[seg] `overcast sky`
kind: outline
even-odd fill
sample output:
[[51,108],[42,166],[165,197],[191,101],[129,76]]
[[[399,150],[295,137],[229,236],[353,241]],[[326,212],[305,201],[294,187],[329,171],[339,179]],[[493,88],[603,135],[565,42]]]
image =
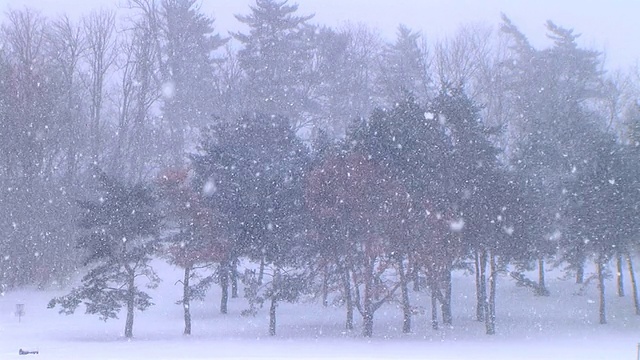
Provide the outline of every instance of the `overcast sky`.
[[[462,24],[479,22],[497,26],[500,22],[500,13],[505,12],[535,46],[542,47],[547,45],[544,24],[549,19],[564,27],[571,28],[582,35],[581,44],[590,48],[607,51],[607,64],[612,68],[633,66],[640,57],[640,0],[448,0],[289,0],[289,3],[298,3],[300,14],[315,14],[314,22],[335,26],[347,21],[367,23],[379,29],[384,37],[392,40],[398,24],[402,23],[415,30],[419,30],[429,39],[437,39],[452,33]],[[127,0],[0,0],[0,9],[27,7],[42,9],[44,14],[52,16],[61,13],[67,13],[74,17],[98,7],[115,7]],[[216,17],[216,29],[225,35],[229,30],[237,31],[242,29],[233,15],[249,13],[248,5],[255,0],[201,0],[203,12]]]

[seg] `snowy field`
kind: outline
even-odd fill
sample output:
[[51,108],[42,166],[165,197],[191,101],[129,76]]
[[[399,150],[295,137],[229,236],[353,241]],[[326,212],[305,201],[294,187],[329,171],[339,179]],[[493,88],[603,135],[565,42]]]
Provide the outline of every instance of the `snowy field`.
[[[620,298],[616,297],[613,281],[607,282],[609,325],[597,325],[598,307],[595,284],[583,291],[570,280],[562,280],[550,273],[548,279],[551,297],[534,297],[529,289],[514,286],[514,281],[503,275],[499,280],[497,310],[497,335],[484,336],[484,325],[474,321],[474,290],[473,277],[460,274],[454,279],[454,326],[436,331],[429,329],[429,297],[426,292],[414,294],[413,304],[423,310],[413,318],[413,334],[401,334],[402,311],[391,304],[375,313],[374,337],[368,340],[360,336],[358,319],[353,334],[343,331],[345,312],[343,308],[323,307],[316,302],[296,304],[281,304],[278,310],[277,337],[268,336],[268,315],[265,308],[255,317],[242,317],[239,312],[247,307],[244,299],[230,299],[230,311],[226,316],[219,313],[219,290],[215,288],[206,301],[193,304],[193,336],[182,336],[183,324],[181,307],[174,303],[180,297],[181,286],[174,284],[181,274],[167,265],[160,265],[164,281],[158,289],[152,291],[156,305],[143,313],[136,313],[133,341],[123,338],[124,319],[102,322],[95,316],[84,315],[82,308],[73,316],[59,315],[57,311],[46,309],[47,301],[65,291],[47,291],[25,290],[7,293],[0,297],[0,359],[154,359],[386,359],[580,359],[636,359],[637,344],[640,340],[640,316],[634,316],[631,296]],[[15,314],[18,303],[25,304],[25,315],[19,320]],[[17,355],[20,348],[27,350],[39,350],[39,355]]]

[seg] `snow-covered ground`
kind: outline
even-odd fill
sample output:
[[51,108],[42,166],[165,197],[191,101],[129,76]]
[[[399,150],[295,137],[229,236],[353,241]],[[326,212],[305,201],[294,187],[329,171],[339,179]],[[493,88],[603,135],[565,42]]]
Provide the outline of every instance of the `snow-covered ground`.
[[[609,325],[597,324],[598,301],[594,283],[583,292],[570,280],[563,280],[550,273],[548,280],[551,297],[534,297],[529,289],[518,287],[506,276],[500,277],[497,306],[497,334],[493,336],[484,335],[484,325],[474,321],[474,292],[473,277],[457,274],[454,283],[454,326],[436,331],[430,330],[429,297],[426,292],[414,294],[413,304],[423,310],[413,318],[413,334],[401,334],[402,313],[393,304],[379,310],[375,316],[374,338],[361,338],[359,330],[347,334],[343,329],[345,314],[344,308],[323,307],[316,302],[296,304],[281,304],[278,309],[277,337],[268,336],[268,316],[265,308],[255,317],[242,317],[239,312],[247,307],[244,299],[230,299],[230,311],[226,316],[219,313],[219,290],[215,288],[206,301],[193,304],[193,336],[183,337],[182,308],[174,302],[180,297],[181,286],[175,284],[181,273],[167,265],[159,265],[164,280],[160,287],[152,292],[156,305],[143,313],[136,313],[133,341],[123,338],[124,319],[102,322],[95,316],[84,315],[82,308],[73,316],[59,315],[57,311],[46,309],[47,301],[65,291],[52,290],[46,291],[24,290],[7,293],[0,297],[0,360],[33,358],[38,359],[228,359],[443,359],[636,359],[637,344],[640,340],[640,316],[634,315],[631,296],[617,297],[613,280],[607,283]],[[18,303],[25,304],[25,315],[19,320],[15,314]],[[39,355],[17,355],[20,348],[27,350],[39,350]]]

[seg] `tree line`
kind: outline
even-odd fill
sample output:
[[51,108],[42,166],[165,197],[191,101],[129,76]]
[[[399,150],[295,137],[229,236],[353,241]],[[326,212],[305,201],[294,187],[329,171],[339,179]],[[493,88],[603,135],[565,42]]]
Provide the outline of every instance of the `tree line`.
[[[619,296],[624,296],[623,267],[628,267],[636,314],[640,314],[633,263],[637,248],[639,140],[638,72],[608,74],[601,53],[578,46],[576,33],[550,22],[545,25],[552,45],[536,49],[505,15],[498,29],[468,25],[450,38],[430,43],[420,34],[400,25],[394,42],[385,42],[374,30],[358,24],[336,29],[310,23],[312,16],[299,14],[297,5],[275,0],[257,0],[246,15],[235,16],[250,30],[225,37],[215,31],[214,20],[201,12],[195,0],[130,0],[123,20],[110,10],[96,11],[75,22],[68,18],[46,19],[33,9],[8,10],[0,41],[0,177],[3,208],[0,268],[3,288],[68,281],[78,271],[84,275],[79,286],[48,304],[70,314],[83,303],[88,312],[109,320],[126,307],[125,336],[133,336],[134,313],[154,304],[142,285],[153,287],[160,281],[149,262],[159,255],[184,270],[182,303],[186,335],[191,332],[190,302],[203,297],[213,284],[221,287],[220,311],[226,314],[229,297],[239,296],[240,281],[248,302],[247,316],[267,305],[270,316],[269,332],[275,336],[277,304],[311,294],[327,305],[332,297],[345,308],[345,329],[353,330],[355,314],[361,314],[363,336],[372,336],[375,311],[394,300],[401,304],[404,332],[410,332],[413,310],[411,291],[430,292],[433,328],[452,323],[452,272],[463,269],[475,275],[477,320],[484,322],[488,334],[495,333],[497,276],[506,273],[541,297],[549,294],[545,281],[546,267],[561,267],[579,283],[596,282],[600,293],[599,323],[606,323],[605,280],[614,273]],[[595,275],[584,271],[589,261],[595,265]],[[524,275],[537,268],[536,280]]]

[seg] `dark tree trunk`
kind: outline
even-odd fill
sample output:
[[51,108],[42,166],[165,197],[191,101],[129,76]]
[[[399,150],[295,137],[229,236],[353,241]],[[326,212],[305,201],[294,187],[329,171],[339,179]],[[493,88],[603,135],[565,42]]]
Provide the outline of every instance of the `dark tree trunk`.
[[372,337],[373,333],[373,314],[374,310],[373,299],[373,291],[374,281],[373,277],[374,269],[374,261],[370,259],[367,259],[368,264],[364,276],[365,281],[364,286],[364,297],[362,305],[363,327],[363,337]]
[[576,283],[581,285],[584,281],[584,259],[583,252],[580,245],[576,250],[577,254],[577,262],[576,267],[577,265],[576,274]]
[[265,267],[265,263],[264,256],[261,260],[259,270],[258,278],[257,280],[259,285],[261,285],[263,284],[263,280]]
[[452,281],[451,266],[447,265],[444,275],[444,300],[441,305],[442,315],[442,320],[443,324],[448,325],[452,325]]
[[373,316],[372,309],[367,309],[367,307],[365,304],[365,308],[363,316],[363,336],[366,337],[372,337],[373,333]]
[[416,267],[414,271],[413,272],[413,291],[415,292],[419,292],[421,284],[420,283],[420,270]]
[[539,279],[538,284],[541,289],[545,289],[546,288],[545,279],[545,271],[544,260],[541,256],[538,260],[538,268],[539,270],[538,275]]
[[539,268],[538,277],[538,288],[536,292],[537,295],[542,296],[549,296],[550,294],[549,290],[546,288],[545,277],[545,268],[543,256],[538,259],[538,270]]
[[437,297],[435,291],[432,287],[431,292],[431,325],[433,330],[438,330],[439,326],[438,321]]
[[127,311],[125,327],[125,338],[132,338],[133,336],[134,313],[135,309],[135,295],[136,291],[135,284],[135,275],[133,269],[126,265],[126,269],[128,278],[127,301]]
[[616,261],[617,265],[617,289],[618,295],[619,297],[623,297],[625,296],[623,280],[623,264],[622,253],[618,252]]
[[346,308],[346,330],[354,330],[354,305],[351,291],[349,270],[345,267],[342,271],[343,288]]
[[269,314],[269,332],[270,336],[275,336],[276,334],[276,314],[277,302],[275,296],[272,296]]
[[232,261],[231,276],[231,297],[234,298],[238,298],[238,259],[236,258]]
[[184,322],[185,322],[184,335],[191,335],[191,325],[190,302],[190,296],[191,298],[190,290],[190,286],[191,266],[187,266],[184,270],[183,289],[183,298]]
[[477,321],[485,321],[486,290],[486,279],[485,275],[486,269],[486,253],[483,249],[482,251],[476,251],[475,255],[476,275],[477,300],[476,309]]
[[633,265],[631,257],[629,253],[627,253],[626,256],[629,273],[630,278],[632,286],[634,304],[635,308],[635,311],[636,315],[640,315],[640,302],[638,298],[638,293],[637,284],[633,267]]
[[490,264],[489,287],[490,285],[488,302],[486,306],[486,313],[485,317],[486,321],[486,332],[489,336],[495,334],[495,322],[496,318],[495,311],[496,286],[497,282],[497,270],[496,259],[492,250],[490,256]]
[[325,265],[323,269],[323,273],[322,294],[322,304],[324,307],[328,307],[328,295],[329,289],[328,291],[329,285],[329,266]]
[[398,271],[399,273],[401,290],[403,315],[403,333],[411,333],[411,307],[409,297],[409,289],[406,276],[403,261],[401,257],[398,262]]
[[364,302],[362,308],[362,336],[367,337],[373,337],[373,305],[371,302],[371,292],[370,294],[371,289],[369,284],[365,284],[364,294]]
[[228,312],[229,286],[229,265],[226,261],[220,265],[220,278],[221,294],[220,313],[225,314],[229,313]]
[[576,276],[576,284],[583,284],[584,280],[584,266],[581,264],[579,264],[577,269]]
[[597,269],[598,280],[599,300],[600,298],[599,311],[599,324],[607,324],[606,315],[605,293],[604,274],[604,261],[602,256],[600,256],[597,261],[596,265]]

